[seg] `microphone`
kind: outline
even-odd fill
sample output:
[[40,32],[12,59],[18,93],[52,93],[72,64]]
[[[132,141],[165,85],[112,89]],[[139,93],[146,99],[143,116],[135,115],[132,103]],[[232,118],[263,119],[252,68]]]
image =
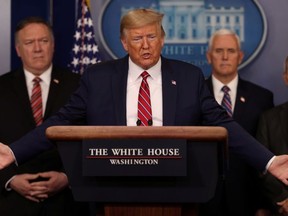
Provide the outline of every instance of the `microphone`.
[[141,120],[139,118],[136,122],[136,125],[139,126],[141,125]]
[[149,119],[148,122],[148,126],[152,126],[153,124],[153,123],[152,119]]

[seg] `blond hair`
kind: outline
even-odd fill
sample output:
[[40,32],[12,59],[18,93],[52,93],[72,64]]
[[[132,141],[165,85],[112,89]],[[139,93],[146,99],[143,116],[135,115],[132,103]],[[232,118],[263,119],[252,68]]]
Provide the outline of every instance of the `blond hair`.
[[125,35],[125,30],[128,29],[138,28],[155,23],[159,25],[159,28],[161,28],[162,36],[166,36],[164,30],[162,26],[162,21],[164,14],[161,13],[151,9],[135,9],[130,11],[121,18],[120,29],[120,34],[122,39]]

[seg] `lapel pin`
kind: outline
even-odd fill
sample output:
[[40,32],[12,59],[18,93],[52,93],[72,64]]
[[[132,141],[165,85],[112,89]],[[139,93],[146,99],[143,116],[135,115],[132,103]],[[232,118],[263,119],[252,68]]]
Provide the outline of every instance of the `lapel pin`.
[[244,101],[246,101],[244,97],[240,97],[240,101],[244,103],[246,102]]
[[53,79],[53,82],[57,84],[59,84],[59,80],[57,79]]
[[176,81],[175,80],[171,80],[171,84],[176,86]]

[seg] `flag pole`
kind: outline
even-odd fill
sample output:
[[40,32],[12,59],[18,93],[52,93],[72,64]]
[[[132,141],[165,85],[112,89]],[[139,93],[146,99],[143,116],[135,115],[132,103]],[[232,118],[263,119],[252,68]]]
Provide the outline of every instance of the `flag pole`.
[[89,8],[87,4],[87,0],[78,0],[77,15],[76,25],[74,37],[74,44],[71,51],[71,59],[69,65],[68,63],[68,68],[72,71],[76,73],[82,74],[89,65],[101,62],[101,55],[99,52],[98,46],[96,42],[95,37],[93,23],[91,15]]
[[53,11],[53,0],[50,0],[49,3],[49,22],[52,27],[53,25],[53,14],[54,16]]

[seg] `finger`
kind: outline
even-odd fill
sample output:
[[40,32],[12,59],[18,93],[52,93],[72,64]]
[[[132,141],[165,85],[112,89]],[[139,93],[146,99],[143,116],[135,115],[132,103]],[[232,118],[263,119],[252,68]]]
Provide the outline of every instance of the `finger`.
[[39,175],[37,174],[28,174],[30,175],[26,175],[25,178],[30,181],[36,181],[37,179],[38,177],[39,179]]
[[32,184],[30,185],[30,189],[33,191],[42,191],[47,189],[48,188],[46,184],[42,183],[40,184]]
[[48,194],[38,194],[33,196],[39,200],[43,200],[48,198],[49,197]]
[[30,189],[30,194],[32,194],[34,196],[40,194],[47,193],[49,191],[48,187],[34,187]]
[[39,203],[40,201],[40,200],[32,196],[25,196],[25,198],[34,202],[35,202]]
[[31,186],[31,187],[35,188],[39,187],[39,188],[43,187],[47,188],[47,186],[49,182],[47,181],[40,181],[38,182],[34,182],[30,184]]
[[39,176],[43,178],[50,178],[51,177],[53,173],[51,172],[42,172],[44,173],[39,173]]
[[281,180],[284,184],[288,186],[288,180],[285,178],[281,179]]
[[46,189],[44,190],[36,190],[30,191],[29,195],[34,196],[38,196],[40,194],[48,194],[48,190]]
[[282,201],[275,203],[280,206],[283,206],[285,204],[286,200]]

